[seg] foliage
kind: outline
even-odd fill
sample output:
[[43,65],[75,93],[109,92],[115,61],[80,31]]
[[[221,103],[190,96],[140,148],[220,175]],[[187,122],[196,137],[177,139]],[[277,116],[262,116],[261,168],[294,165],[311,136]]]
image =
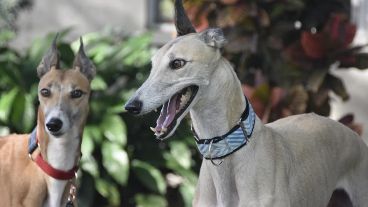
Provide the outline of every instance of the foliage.
[[[353,48],[349,47],[355,32],[355,26],[350,23],[349,14],[350,6],[343,0],[318,1],[314,0],[274,0],[262,1],[229,0],[209,1],[188,0],[188,10],[198,29],[202,30],[210,26],[219,26],[223,28],[229,42],[223,54],[235,65],[238,74],[242,80],[245,93],[250,99],[258,115],[266,122],[288,115],[312,111],[327,116],[329,112],[329,92],[332,91],[345,100],[349,97],[341,80],[330,73],[329,69],[332,64],[342,68],[354,66],[363,69],[367,67],[366,54],[359,52],[359,47]],[[128,37],[109,32],[87,34],[83,36],[87,53],[96,65],[97,75],[92,84],[93,92],[90,105],[90,112],[83,136],[81,167],[79,179],[80,185],[78,197],[81,206],[140,206],[144,207],[157,206],[191,206],[200,160],[192,137],[187,126],[182,123],[174,138],[164,142],[157,142],[148,127],[153,125],[158,114],[151,113],[143,117],[133,117],[123,111],[123,105],[127,99],[147,77],[150,69],[150,58],[156,49],[151,44],[151,34],[144,34]],[[35,40],[27,50],[19,52],[7,46],[7,42],[13,38],[16,33],[3,29],[0,33],[0,135],[15,132],[21,133],[30,132],[35,125],[37,105],[37,83],[36,68],[55,34],[51,34],[44,38]],[[58,45],[61,55],[63,68],[70,66],[78,46],[78,41],[69,44],[62,39],[69,30],[60,31],[60,38]],[[342,118],[341,122],[359,131],[361,127],[353,122],[353,116],[349,115]]]
[[330,111],[330,91],[340,96],[342,100],[346,100],[350,97],[341,79],[333,75],[330,71],[331,67],[342,69],[352,67],[363,69],[368,67],[367,58],[368,54],[359,52],[362,47],[349,47],[356,33],[356,27],[350,20],[350,1],[340,0],[329,0],[325,1],[311,0],[273,0],[263,1],[228,0],[208,1],[188,0],[186,5],[188,12],[198,31],[204,30],[208,27],[222,27],[229,42],[225,49],[224,54],[234,65],[237,72],[243,83],[244,93],[251,101],[257,113],[265,123],[285,116],[313,111],[324,116],[328,116]]
[[[93,91],[90,102],[90,111],[83,137],[81,167],[79,179],[80,185],[78,198],[81,206],[191,206],[191,201],[197,179],[199,157],[188,128],[184,125],[178,130],[176,138],[164,143],[158,143],[149,129],[149,124],[153,125],[158,115],[153,113],[143,117],[133,117],[123,112],[123,105],[127,99],[147,77],[150,69],[150,59],[155,48],[151,46],[151,35],[147,33],[129,37],[124,37],[111,32],[87,34],[83,36],[87,53],[96,65],[97,71],[97,76],[92,82]],[[38,79],[36,73],[36,68],[55,34],[51,34],[44,38],[35,40],[30,47],[20,53],[4,45],[0,49],[0,134],[6,134],[10,132],[24,133],[32,130],[36,123],[37,97],[37,87]],[[79,45],[78,41],[69,44],[62,39],[69,30],[60,31],[58,46],[61,56],[62,69],[70,67]],[[0,41],[9,41],[9,33],[0,32]]]

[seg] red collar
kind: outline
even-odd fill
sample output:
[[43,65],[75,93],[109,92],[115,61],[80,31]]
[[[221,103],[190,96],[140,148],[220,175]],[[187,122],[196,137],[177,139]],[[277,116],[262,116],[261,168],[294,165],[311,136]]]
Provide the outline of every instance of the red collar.
[[[67,171],[60,170],[53,167],[46,161],[45,161],[42,156],[40,152],[35,159],[35,163],[43,170],[43,172],[52,177],[58,180],[69,180],[74,178],[75,177],[79,167],[76,165],[71,169]],[[28,149],[29,151],[29,155],[32,159],[31,155],[35,150],[38,146],[37,130],[35,129],[32,133],[29,139],[29,145]]]
[[41,154],[42,153],[39,153],[36,158],[35,161],[38,166],[48,175],[56,179],[61,180],[69,180],[74,178],[75,177],[78,170],[78,166],[77,165],[75,166],[71,169],[67,171],[65,171],[53,168],[49,163],[44,160]]

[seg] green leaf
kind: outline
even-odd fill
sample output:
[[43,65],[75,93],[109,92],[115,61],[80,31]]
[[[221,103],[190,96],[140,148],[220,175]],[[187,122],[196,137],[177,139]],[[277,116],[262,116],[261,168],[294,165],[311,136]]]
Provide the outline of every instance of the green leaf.
[[105,141],[102,145],[103,166],[107,171],[118,183],[125,186],[128,178],[129,168],[129,161],[127,153],[122,149],[121,145],[107,141]]
[[177,162],[183,167],[183,168],[188,169],[191,167],[191,153],[188,147],[184,143],[176,141],[174,141],[170,143],[170,151],[173,157],[175,157]]
[[125,124],[121,118],[120,116],[116,115],[106,114],[108,115],[105,115],[101,125],[101,128],[103,132],[104,136],[112,142],[114,142],[122,146],[126,146],[127,137],[126,133],[127,133]]
[[149,189],[157,193],[164,194],[166,193],[166,183],[160,171],[156,168],[150,164],[147,163],[139,160],[133,160],[132,163],[132,167],[133,171],[137,177],[141,182],[141,183]]
[[124,106],[123,108],[125,102],[122,102],[113,106],[110,106],[107,111],[109,113],[115,114],[125,112]]
[[16,97],[19,91],[17,88],[13,88],[12,90],[4,94],[0,97],[0,120],[6,122],[7,122],[9,117],[9,114],[12,108],[14,100]]
[[93,140],[97,143],[101,143],[103,139],[102,133],[100,127],[92,125],[87,125],[84,129],[83,136],[84,138],[82,139],[88,139]]
[[150,195],[139,194],[135,195],[134,199],[137,207],[164,207],[168,206],[167,202],[163,196],[154,195]]
[[181,165],[178,162],[176,158],[170,153],[166,152],[165,151],[163,155],[166,161],[166,167],[167,167],[175,172],[175,173],[180,175],[193,184],[196,184],[198,180],[197,175],[190,169],[186,169]]
[[72,49],[70,45],[62,42],[58,44],[58,49],[61,55],[60,56],[61,60],[68,65],[71,65],[73,62],[74,58],[74,54]]
[[100,64],[107,59],[108,59],[108,56],[112,54],[112,47],[110,44],[102,42],[92,48],[91,48],[89,52],[92,57],[93,55],[93,60],[96,64]]
[[196,186],[188,182],[184,182],[180,185],[179,190],[180,194],[181,194],[184,201],[186,207],[191,207],[192,205],[192,201],[194,197],[195,193]]
[[101,76],[97,75],[96,78],[95,76],[91,83],[91,89],[94,90],[105,90],[107,89],[107,85],[106,83]]
[[113,183],[103,179],[99,178],[97,178],[95,184],[96,190],[104,197],[108,199],[110,204],[116,206],[118,206],[120,203],[120,195],[117,186]]
[[133,37],[128,40],[128,41],[124,43],[124,47],[122,49],[116,56],[123,57],[123,61],[124,65],[139,67],[141,67],[149,63],[152,51],[148,48],[148,47],[151,42],[152,38],[151,34],[148,33],[143,35]]
[[28,95],[25,95],[25,106],[22,120],[25,132],[28,132],[32,130],[32,128],[35,124],[35,108],[33,103],[33,99],[31,95],[30,94],[26,94]]
[[23,93],[19,92],[14,100],[12,110],[10,116],[12,122],[18,131],[23,132],[29,132],[34,124],[34,116],[35,118],[34,110],[34,106],[32,100],[30,96]]
[[98,178],[100,175],[98,167],[98,164],[94,158],[95,157],[89,156],[85,156],[83,155],[81,159],[81,167],[83,170],[87,172],[95,178]]
[[0,45],[4,45],[11,40],[16,36],[15,32],[8,29],[5,29],[1,28],[3,29],[0,33]]
[[90,128],[85,127],[87,128],[84,130],[82,142],[81,147],[81,149],[83,156],[91,156],[92,153],[95,147],[94,144],[93,139]]

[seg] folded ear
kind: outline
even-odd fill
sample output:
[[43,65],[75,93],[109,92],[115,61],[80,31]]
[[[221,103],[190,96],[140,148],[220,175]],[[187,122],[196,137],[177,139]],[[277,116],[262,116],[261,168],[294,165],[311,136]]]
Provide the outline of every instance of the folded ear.
[[58,35],[57,33],[51,45],[51,46],[44,56],[43,57],[40,63],[37,68],[38,77],[40,78],[52,68],[59,69],[59,53],[57,49],[56,43]]
[[200,39],[206,43],[208,45],[219,49],[223,47],[227,42],[227,40],[226,40],[222,30],[218,28],[210,28],[200,33]]
[[80,72],[86,76],[89,81],[90,81],[94,78],[96,71],[95,67],[91,60],[87,57],[84,51],[84,47],[82,37],[80,39],[80,47],[78,52],[74,59],[73,68],[80,71]]

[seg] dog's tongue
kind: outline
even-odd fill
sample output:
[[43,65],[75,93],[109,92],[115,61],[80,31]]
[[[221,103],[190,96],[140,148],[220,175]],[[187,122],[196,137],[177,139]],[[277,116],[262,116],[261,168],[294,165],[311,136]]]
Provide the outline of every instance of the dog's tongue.
[[155,129],[157,133],[160,133],[162,129],[163,128],[167,128],[172,122],[173,121],[176,114],[177,105],[178,95],[173,95],[175,96],[171,97],[169,101],[164,104],[161,110],[159,118],[157,120]]

